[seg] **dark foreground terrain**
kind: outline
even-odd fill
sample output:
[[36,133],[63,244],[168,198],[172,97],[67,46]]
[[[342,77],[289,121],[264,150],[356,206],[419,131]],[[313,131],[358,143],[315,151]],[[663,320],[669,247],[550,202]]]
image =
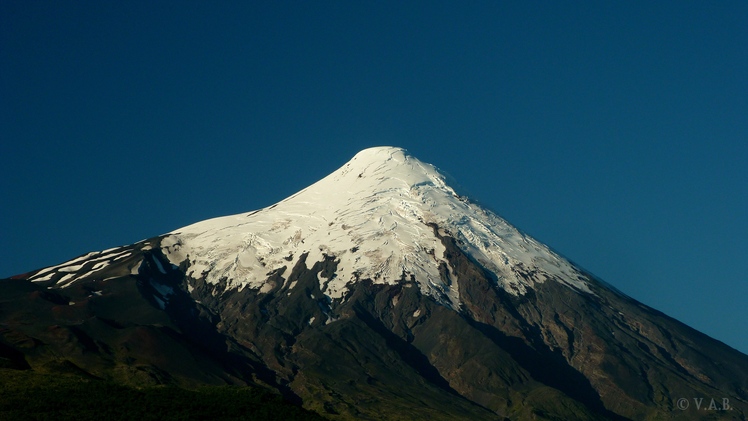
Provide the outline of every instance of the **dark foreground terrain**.
[[137,388],[91,378],[72,373],[42,374],[27,370],[0,369],[0,420],[226,420],[322,420],[323,418],[285,400],[277,394],[259,388],[228,386],[203,387],[191,390],[170,386],[156,386]]

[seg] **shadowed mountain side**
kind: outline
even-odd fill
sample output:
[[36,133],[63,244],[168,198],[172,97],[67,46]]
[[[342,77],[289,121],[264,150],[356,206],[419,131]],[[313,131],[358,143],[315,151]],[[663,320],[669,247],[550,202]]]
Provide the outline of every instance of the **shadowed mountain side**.
[[[6,359],[17,367],[30,367],[36,370],[55,372],[61,367],[68,367],[96,378],[108,379],[127,384],[172,384],[186,386],[209,384],[245,384],[253,378],[244,379],[240,367],[252,367],[252,362],[228,352],[227,339],[222,337],[198,314],[195,301],[179,288],[174,288],[174,294],[165,311],[157,304],[153,294],[153,281],[163,285],[180,285],[184,276],[176,269],[154,277],[148,264],[142,264],[138,273],[95,279],[82,280],[64,289],[49,289],[41,284],[18,280],[0,281],[0,344],[4,350],[13,350]],[[158,252],[145,251],[132,257],[136,262],[157,258]]]
[[747,356],[705,335],[630,298],[589,281],[595,295],[580,294],[555,282],[546,282],[536,287],[533,293],[517,298],[494,286],[486,272],[459,249],[452,238],[442,237],[449,259],[460,281],[460,290],[466,316],[474,326],[511,355],[537,380],[563,391],[601,414],[616,419],[616,413],[636,420],[657,415],[665,418],[682,415],[687,418],[695,415],[679,413],[675,405],[678,398],[707,397],[721,400],[729,396],[733,416],[741,417],[747,412],[748,364]]

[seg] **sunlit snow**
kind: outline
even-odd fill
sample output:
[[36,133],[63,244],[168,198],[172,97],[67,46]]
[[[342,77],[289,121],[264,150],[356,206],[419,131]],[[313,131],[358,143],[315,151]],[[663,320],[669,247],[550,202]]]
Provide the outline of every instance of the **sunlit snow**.
[[[175,266],[188,259],[190,263],[188,275],[214,284],[225,278],[229,288],[247,287],[267,292],[270,288],[264,287],[269,273],[286,265],[285,275],[302,254],[307,253],[306,263],[308,268],[328,255],[338,260],[336,275],[328,279],[317,273],[321,290],[332,299],[342,298],[349,283],[362,279],[391,284],[413,277],[423,292],[434,297],[449,296],[448,306],[457,306],[460,300],[454,273],[444,257],[445,248],[430,224],[437,226],[441,235],[455,237],[459,247],[495,275],[499,285],[512,294],[523,294],[534,284],[553,279],[582,291],[589,292],[587,285],[578,278],[579,272],[575,267],[540,243],[520,232],[501,218],[460,196],[445,182],[445,178],[434,166],[421,162],[400,148],[378,147],[364,150],[335,172],[307,188],[276,204],[258,211],[207,220],[176,230],[162,240],[162,249]],[[440,263],[447,266],[452,287],[445,285],[439,274]],[[517,267],[534,268],[527,280],[515,272]]]

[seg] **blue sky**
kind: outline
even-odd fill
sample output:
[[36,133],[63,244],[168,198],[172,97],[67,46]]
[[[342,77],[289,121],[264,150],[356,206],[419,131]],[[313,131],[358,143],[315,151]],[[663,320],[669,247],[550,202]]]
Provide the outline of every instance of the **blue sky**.
[[9,276],[67,260],[86,252],[132,243],[207,218],[248,211],[270,205],[335,170],[362,148],[379,145],[401,146],[454,176],[468,193],[523,230],[626,293],[748,354],[748,193],[748,2],[601,2],[363,2],[224,2],[4,1],[0,3],[0,195],[0,276]]

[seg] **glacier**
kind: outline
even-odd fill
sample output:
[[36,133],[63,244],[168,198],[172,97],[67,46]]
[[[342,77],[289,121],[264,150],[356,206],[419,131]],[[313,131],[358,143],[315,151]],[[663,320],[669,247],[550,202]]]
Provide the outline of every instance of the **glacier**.
[[455,276],[447,260],[441,237],[452,236],[460,248],[486,269],[503,289],[514,295],[522,295],[536,283],[555,280],[584,293],[591,292],[580,269],[539,242],[526,235],[495,214],[460,195],[446,183],[446,177],[434,166],[420,161],[400,147],[373,147],[362,151],[333,173],[284,200],[260,210],[202,221],[168,233],[161,241],[162,250],[173,265],[188,264],[187,276],[214,284],[225,283],[227,289],[263,289],[270,274],[290,265],[303,254],[308,268],[318,261],[331,257],[337,261],[337,271],[330,279],[318,275],[321,291],[331,299],[343,299],[350,284],[363,279],[390,284],[411,280],[416,282],[423,293],[452,308],[458,307],[460,302]]

